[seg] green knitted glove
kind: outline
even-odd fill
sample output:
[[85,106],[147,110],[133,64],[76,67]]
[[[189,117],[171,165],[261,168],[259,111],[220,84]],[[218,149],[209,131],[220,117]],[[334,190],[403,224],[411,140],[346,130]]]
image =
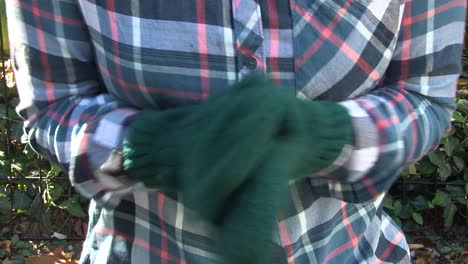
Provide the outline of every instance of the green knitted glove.
[[227,201],[224,206],[225,212],[222,216],[221,229],[218,241],[219,249],[227,264],[244,263],[264,263],[269,258],[274,227],[278,212],[283,209],[287,196],[287,188],[289,180],[312,174],[327,167],[338,158],[345,144],[352,142],[351,119],[346,110],[335,103],[302,101],[298,101],[282,122],[283,127],[274,139],[274,145],[269,154],[252,173],[247,180]]
[[[177,140],[177,137],[182,138],[186,137],[183,126],[188,124],[182,124],[181,120],[187,117],[192,110],[191,107],[186,107],[163,111],[145,110],[138,114],[134,119],[129,129],[129,133],[123,145],[123,167],[126,172],[134,178],[142,182],[149,188],[157,188],[167,192],[172,192],[179,191],[180,187],[176,173],[178,154],[175,149],[166,148],[152,149],[152,142],[158,139]],[[152,154],[155,150],[161,152],[158,159],[154,159]]]
[[350,116],[344,107],[334,102],[314,101],[307,101],[297,100],[294,109],[294,113],[287,117],[286,126],[291,128],[285,137],[281,138],[283,144],[288,144],[292,146],[285,149],[284,156],[291,162],[296,164],[297,172],[289,177],[295,179],[305,176],[310,176],[315,173],[328,167],[336,160],[343,151],[343,147],[352,143],[353,137],[353,130]]
[[[339,155],[344,145],[351,142],[351,119],[344,108],[335,103],[302,101],[268,82],[257,79],[250,79],[240,83],[224,94],[214,96],[201,105],[189,109],[145,112],[136,118],[131,127],[128,139],[124,146],[124,167],[128,172],[146,183],[165,190],[174,189],[183,193],[185,205],[198,211],[205,218],[218,223],[221,229],[218,246],[228,263],[257,263],[268,255],[268,250],[276,214],[281,207],[281,202],[286,199],[287,180],[312,174],[330,165]],[[245,243],[246,239],[256,243]]]
[[217,243],[217,249],[224,258],[224,263],[229,264],[245,263],[248,264],[266,264],[271,254],[271,250],[273,242],[273,233],[279,211],[283,208],[287,200],[288,186],[288,178],[284,175],[289,175],[297,169],[292,167],[292,163],[284,162],[285,157],[283,153],[287,153],[291,145],[283,144],[284,145],[277,144],[266,159],[253,171],[251,176],[230,198],[225,205],[225,211]]
[[[215,221],[225,201],[232,192],[245,181],[250,172],[267,154],[272,146],[271,141],[276,132],[285,105],[277,107],[278,100],[263,100],[271,90],[261,89],[257,92],[250,88],[265,84],[262,79],[249,79],[233,86],[227,92],[213,96],[201,105],[179,110],[155,111],[144,111],[135,117],[129,128],[129,132],[123,148],[124,168],[128,173],[148,186],[168,190],[176,189],[184,194],[185,205],[196,210],[206,219]],[[263,111],[255,111],[258,106]]]

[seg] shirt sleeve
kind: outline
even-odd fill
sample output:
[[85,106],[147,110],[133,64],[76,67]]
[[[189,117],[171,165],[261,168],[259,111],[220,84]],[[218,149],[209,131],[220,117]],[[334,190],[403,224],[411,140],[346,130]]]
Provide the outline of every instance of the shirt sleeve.
[[458,76],[461,71],[461,57],[463,46],[463,31],[465,20],[466,0],[407,0],[403,6],[404,10],[400,26],[399,36],[388,68],[381,84],[368,94],[342,102],[352,117],[355,136],[354,145],[345,147],[341,156],[333,165],[318,174],[319,177],[310,177],[310,181],[317,195],[336,198],[349,202],[365,202],[376,198],[388,190],[404,168],[420,159],[438,146],[443,135],[450,127],[451,114],[455,107],[454,99]]
[[73,185],[83,196],[94,199],[102,206],[112,208],[118,204],[122,196],[142,186],[126,177],[112,177],[97,173],[99,167],[108,157],[112,149],[120,149],[126,125],[137,110],[120,102],[108,92],[100,83],[94,59],[90,37],[76,1],[6,0],[10,44],[20,101],[16,111],[25,120],[24,127],[32,147],[53,162],[59,164],[68,174]]

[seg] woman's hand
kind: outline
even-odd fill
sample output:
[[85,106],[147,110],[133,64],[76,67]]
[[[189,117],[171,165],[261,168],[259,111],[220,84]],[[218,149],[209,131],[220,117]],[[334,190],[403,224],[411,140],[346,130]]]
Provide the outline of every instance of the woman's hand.
[[149,187],[158,188],[164,191],[179,191],[183,193],[185,205],[198,211],[205,218],[214,222],[222,213],[224,204],[231,194],[251,177],[259,166],[269,162],[278,163],[278,158],[273,159],[271,154],[278,151],[282,157],[281,163],[274,166],[285,166],[295,169],[281,176],[290,179],[310,175],[330,165],[338,158],[345,144],[351,141],[352,132],[349,115],[343,107],[331,102],[302,101],[286,90],[260,78],[252,78],[240,82],[222,94],[215,95],[199,106],[163,111],[144,111],[138,115],[130,126],[130,131],[124,146],[124,167],[129,174],[143,182]]

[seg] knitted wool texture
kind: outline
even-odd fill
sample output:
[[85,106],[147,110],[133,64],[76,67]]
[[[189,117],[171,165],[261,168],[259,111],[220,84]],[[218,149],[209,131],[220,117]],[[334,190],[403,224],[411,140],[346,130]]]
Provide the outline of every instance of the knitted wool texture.
[[197,211],[203,218],[216,224],[220,230],[216,244],[226,263],[264,263],[268,256],[277,215],[287,197],[288,181],[312,174],[330,165],[340,154],[345,144],[351,143],[352,137],[351,118],[343,107],[333,102],[305,101],[297,99],[289,92],[261,78],[249,78],[234,85],[226,92],[212,96],[205,102],[197,106],[161,111],[146,110],[137,115],[131,125],[123,148],[124,168],[129,174],[152,188],[181,192],[184,198],[184,205]]

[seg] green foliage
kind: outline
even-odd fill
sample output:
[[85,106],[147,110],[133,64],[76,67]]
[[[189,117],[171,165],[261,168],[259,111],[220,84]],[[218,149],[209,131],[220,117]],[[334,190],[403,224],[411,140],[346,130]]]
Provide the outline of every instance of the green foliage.
[[63,201],[58,207],[60,208],[67,211],[67,212],[76,217],[78,217],[82,218],[86,217],[86,213],[85,212],[79,204],[76,197]]
[[18,235],[14,234],[11,238],[9,242],[12,242],[7,244],[0,248],[0,259],[2,259],[6,257],[6,256],[10,256],[10,259],[16,263],[24,263],[25,256],[26,257],[32,256],[33,244],[31,241],[21,241]]
[[[70,186],[69,181],[56,179],[63,176],[61,169],[42,158],[30,148],[23,136],[22,121],[16,113],[14,108],[18,100],[15,88],[6,88],[1,81],[0,86],[0,126],[0,224],[5,225],[10,221],[10,217],[21,214],[37,221],[45,227],[51,227],[57,230],[61,228],[65,219],[56,219],[52,218],[52,212],[62,212],[69,217],[87,217],[82,205],[76,195],[69,196],[68,190]],[[42,175],[42,181],[29,179]],[[5,91],[7,91],[6,101],[3,96]],[[0,13],[2,10],[2,5],[0,5]]]
[[433,226],[439,224],[446,230],[452,227],[456,222],[465,223],[468,219],[466,214],[468,207],[468,107],[468,101],[460,98],[457,102],[457,109],[452,116],[452,130],[446,134],[438,148],[417,163],[412,165],[403,172],[401,178],[404,184],[396,185],[387,196],[384,202],[384,208],[406,232],[417,230],[422,230],[426,236],[432,240],[441,251],[456,250],[442,240],[441,236],[433,232],[428,234],[428,223]]

